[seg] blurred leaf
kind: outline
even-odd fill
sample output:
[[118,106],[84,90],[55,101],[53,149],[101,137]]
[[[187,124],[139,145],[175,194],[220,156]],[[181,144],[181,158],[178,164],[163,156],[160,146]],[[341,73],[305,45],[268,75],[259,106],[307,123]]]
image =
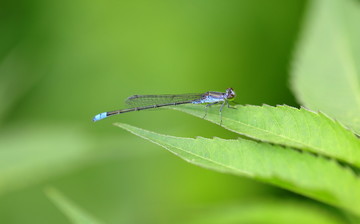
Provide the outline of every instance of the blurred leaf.
[[61,193],[57,190],[53,188],[50,187],[45,189],[45,192],[48,197],[57,207],[60,210],[67,216],[72,223],[77,224],[85,223],[87,224],[91,223],[95,224],[96,223],[100,223],[100,222],[78,206],[68,199]]
[[35,63],[30,59],[34,55],[29,56],[27,51],[23,49],[26,48],[26,44],[20,44],[13,48],[0,63],[0,100],[1,104],[0,109],[0,124],[5,116],[18,101],[35,86],[44,75],[44,73],[38,70],[33,73],[35,74],[28,74],[34,69],[33,67]]
[[359,1],[349,0],[315,0],[310,2],[310,8],[305,22],[304,31],[296,52],[292,74],[292,84],[295,94],[299,101],[308,107],[313,110],[320,110],[340,121],[360,135],[360,40],[360,5]]
[[349,223],[332,212],[310,203],[306,203],[298,201],[270,200],[260,200],[260,201],[244,203],[240,205],[229,205],[211,209],[201,213],[194,218],[186,221],[187,224],[233,224],[235,223],[240,224],[244,223],[245,224],[249,223],[254,224],[286,224],[290,223],[295,224],[342,224]]
[[91,149],[89,140],[90,139],[76,131],[71,126],[67,127],[60,127],[59,125],[55,128],[49,126],[41,127],[39,125],[35,128],[18,127],[11,130],[8,129],[6,133],[2,132],[0,139],[0,194],[37,183],[47,178],[64,173],[70,170],[84,166],[91,156]]
[[[245,106],[237,105],[235,109],[225,108],[222,113],[223,127],[235,132],[257,140],[278,144],[305,150],[337,159],[358,167],[360,167],[360,141],[354,134],[347,130],[340,124],[320,113],[315,113],[303,108],[299,109],[287,106],[280,106],[274,107],[265,105],[263,106]],[[172,108],[200,117],[204,117],[204,111],[195,105],[187,105],[185,106],[178,106]],[[218,109],[214,108],[208,112],[206,119],[217,124],[220,118]]]
[[232,173],[238,175],[246,176],[282,187],[287,189],[336,206],[344,208],[356,214],[360,215],[360,179],[348,168],[341,166],[335,161],[320,157],[311,154],[277,146],[266,143],[260,143],[243,139],[232,140],[198,138],[194,139],[190,138],[182,138],[158,134],[125,124],[116,124],[116,125],[134,134],[146,139],[163,147],[187,161],[200,166],[222,172]]

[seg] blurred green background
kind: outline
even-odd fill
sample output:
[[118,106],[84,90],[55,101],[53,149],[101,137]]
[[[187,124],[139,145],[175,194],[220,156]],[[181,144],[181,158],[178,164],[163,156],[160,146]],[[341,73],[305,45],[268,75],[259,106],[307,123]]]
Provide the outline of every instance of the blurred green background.
[[208,215],[210,211],[234,205],[244,207],[270,200],[279,201],[296,200],[313,202],[283,190],[248,179],[217,173],[188,164],[165,150],[116,127],[112,123],[123,122],[165,134],[190,137],[201,136],[208,137],[237,138],[238,136],[216,125],[180,112],[169,110],[129,113],[94,123],[90,120],[97,113],[124,108],[124,98],[134,94],[155,94],[221,91],[232,86],[238,94],[237,101],[242,104],[269,105],[284,104],[297,106],[288,84],[288,69],[307,2],[299,0],[293,1],[280,0],[230,1],[209,0],[205,1],[127,0],[84,1],[6,0],[0,3],[0,126],[0,223],[68,223],[67,219],[49,200],[43,193],[44,186],[52,186],[58,189],[78,205],[105,223],[186,223],[194,218]]

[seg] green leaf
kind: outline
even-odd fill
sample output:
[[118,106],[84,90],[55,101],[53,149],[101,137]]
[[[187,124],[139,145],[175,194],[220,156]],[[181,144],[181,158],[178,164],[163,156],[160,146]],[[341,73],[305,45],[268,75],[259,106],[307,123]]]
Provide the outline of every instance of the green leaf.
[[50,177],[66,173],[73,169],[76,169],[87,164],[92,155],[91,145],[87,136],[80,133],[72,126],[65,126],[57,125],[56,127],[48,126],[42,126],[37,124],[36,128],[23,126],[15,127],[12,129],[8,128],[6,131],[1,133],[0,142],[0,195],[18,189],[26,187],[30,185],[38,183]]
[[[219,224],[250,223],[282,224],[329,224],[346,224],[350,223],[332,211],[308,202],[283,200],[276,199],[270,200],[257,199],[250,201],[242,202],[241,204],[235,205],[218,206],[208,209],[204,212],[198,213],[191,219],[186,221],[187,224]],[[185,223],[183,219],[180,223]]]
[[296,52],[292,72],[292,86],[298,100],[307,107],[313,110],[319,110],[333,117],[352,129],[360,135],[360,28],[359,24],[360,18],[360,5],[359,1],[349,0],[315,0],[309,2],[310,6],[304,26],[304,31]]
[[81,208],[65,197],[64,195],[54,188],[49,187],[45,189],[45,193],[47,196],[58,208],[60,210],[65,214],[72,223],[77,224],[94,224],[101,223]]
[[[274,107],[265,105],[263,106],[245,106],[237,105],[236,109],[224,108],[222,114],[222,126],[232,131],[257,140],[273,143],[308,151],[334,158],[355,166],[360,167],[360,140],[352,133],[337,122],[334,121],[323,114],[312,112],[303,108],[299,109],[287,106],[280,106]],[[204,117],[204,108],[196,105],[187,105],[185,106],[178,106],[172,108],[200,117]],[[219,123],[220,116],[217,108],[211,108],[207,114],[206,119],[215,123]]]
[[146,139],[163,147],[187,161],[200,166],[222,172],[245,176],[275,185],[307,196],[329,204],[344,208],[360,216],[360,179],[355,175],[351,169],[341,166],[335,161],[311,154],[271,144],[241,139],[233,140],[197,138],[196,139],[175,137],[159,134],[138,128],[125,124],[115,124],[118,126],[134,134]]
[[35,86],[44,75],[42,72],[37,71],[29,74],[29,70],[33,70],[33,65],[29,58],[24,58],[25,54],[24,50],[20,47],[14,47],[3,60],[0,60],[0,100],[1,104],[0,109],[0,126],[3,121],[3,119],[12,108],[17,102],[22,97],[32,88]]

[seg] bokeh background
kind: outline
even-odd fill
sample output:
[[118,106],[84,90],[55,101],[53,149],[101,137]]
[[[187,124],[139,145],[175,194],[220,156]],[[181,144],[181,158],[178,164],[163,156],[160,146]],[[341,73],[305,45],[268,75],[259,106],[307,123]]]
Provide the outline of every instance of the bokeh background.
[[57,1],[35,0],[3,0],[0,4],[0,215],[0,223],[68,223],[68,219],[48,200],[43,191],[44,187],[51,186],[56,188],[85,210],[106,223],[184,223],[217,211],[222,216],[227,207],[243,209],[250,205],[255,206],[266,201],[300,200],[314,205],[314,202],[283,190],[248,179],[214,172],[189,164],[156,145],[150,143],[112,125],[115,122],[122,122],[169,135],[192,137],[196,136],[234,138],[239,137],[216,125],[177,111],[169,110],[130,113],[93,123],[91,119],[97,113],[123,108],[126,97],[135,94],[191,93],[211,91],[222,91],[233,86],[238,96],[236,101],[242,104],[269,105],[283,104],[298,106],[289,88],[288,75],[293,51],[300,29],[307,1],[298,0],[293,1],[281,0],[230,1],[211,0],[201,1],[133,0],[71,0]]

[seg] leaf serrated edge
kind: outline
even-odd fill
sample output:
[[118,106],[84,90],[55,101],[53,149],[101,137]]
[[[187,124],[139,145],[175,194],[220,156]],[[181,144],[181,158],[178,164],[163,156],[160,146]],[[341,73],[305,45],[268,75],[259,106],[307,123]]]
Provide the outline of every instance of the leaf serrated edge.
[[[251,177],[255,179],[264,181],[270,184],[288,189],[291,191],[299,193],[333,205],[347,209],[355,214],[359,213],[358,209],[352,207],[343,202],[349,201],[349,197],[347,197],[343,200],[337,198],[339,191],[333,191],[335,198],[331,200],[316,195],[317,188],[303,183],[299,183],[295,181],[284,179],[285,182],[279,182],[276,180],[282,180],[283,176],[272,173],[268,176],[263,176],[246,172],[235,167],[225,165],[216,161],[198,155],[182,149],[175,145],[168,144],[162,140],[154,141],[145,136],[136,133],[131,129],[136,129],[149,134],[153,134],[157,136],[165,137],[183,140],[197,140],[193,138],[174,137],[174,136],[165,135],[146,130],[129,125],[120,123],[113,124],[124,129],[140,137],[156,144],[164,148],[173,154],[178,156],[188,162],[202,167],[207,169],[211,169],[220,172]],[[283,150],[291,150],[295,153],[304,154],[315,159],[314,161],[319,161],[315,158],[320,156],[321,160],[334,168],[339,169],[340,172],[344,172],[344,174],[354,181],[360,181],[360,179],[353,171],[350,167],[341,165],[336,159],[324,157],[324,156],[315,154],[311,152],[298,150],[298,149],[285,146],[270,144],[268,143],[258,142],[242,139],[245,141],[250,141],[259,144],[272,145]],[[173,152],[172,148],[176,149],[185,153],[201,159],[217,166],[213,168],[206,165],[199,164],[196,160],[185,158],[177,153]],[[198,137],[198,140],[211,140],[210,138]],[[217,138],[226,141],[238,141],[234,139],[229,140]],[[308,193],[308,189],[312,189]],[[340,200],[338,204],[336,201]],[[224,167],[224,170],[220,169]],[[347,182],[342,183],[346,184]]]
[[[324,113],[319,111],[317,112],[307,108],[303,106],[299,108],[287,105],[286,104],[273,106],[265,104],[261,106],[257,105],[235,105],[241,108],[255,108],[259,110],[270,109],[275,109],[277,108],[283,111],[290,110],[294,112],[307,112],[316,117],[323,118],[328,122],[332,123],[330,125],[337,125],[342,128],[345,134],[349,134],[353,135],[358,140],[356,133],[351,131],[351,130],[336,120]],[[322,148],[315,147],[293,139],[282,135],[280,136],[277,134],[265,129],[260,129],[256,126],[253,126],[243,122],[234,121],[252,129],[253,129],[283,138],[284,140],[288,140],[300,145],[303,145],[303,147],[288,146],[286,147],[291,147],[296,148],[303,151],[307,151],[327,157],[332,157],[332,155],[322,154],[323,150],[318,150]],[[268,143],[272,143],[271,141],[260,139],[254,135],[236,131],[236,130],[224,126],[222,127],[230,131],[249,138],[256,141]],[[337,160],[342,161],[346,163],[351,166],[357,167],[351,163],[353,162],[338,158],[334,158]],[[180,109],[172,108],[198,117],[201,117],[188,111]],[[223,115],[223,120],[233,121],[235,119],[224,117]],[[217,122],[206,119],[214,124],[218,124]],[[276,144],[285,146],[287,144],[276,143]]]

